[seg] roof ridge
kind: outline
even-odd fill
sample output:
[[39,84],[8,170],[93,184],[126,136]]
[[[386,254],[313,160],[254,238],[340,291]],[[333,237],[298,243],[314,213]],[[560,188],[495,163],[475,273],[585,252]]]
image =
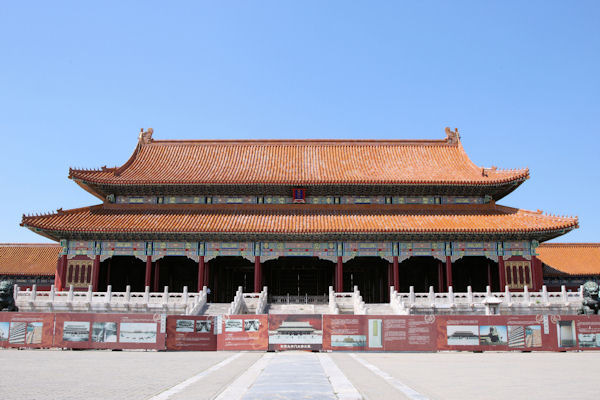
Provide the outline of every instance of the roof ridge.
[[56,243],[0,243],[0,247],[52,247],[60,247],[60,244]]
[[540,244],[540,247],[593,247],[600,247],[600,241],[599,243],[589,242],[564,242],[562,243],[546,243]]

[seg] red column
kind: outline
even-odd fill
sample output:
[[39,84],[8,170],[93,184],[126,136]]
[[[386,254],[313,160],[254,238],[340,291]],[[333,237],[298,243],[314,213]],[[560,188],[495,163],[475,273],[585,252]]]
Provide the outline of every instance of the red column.
[[204,256],[199,256],[198,269],[198,284],[197,291],[199,292],[203,289],[204,283],[205,265],[204,260]]
[[506,281],[505,277],[506,277],[504,260],[503,256],[498,256],[498,261],[499,277],[500,291],[505,291]]
[[93,276],[92,283],[93,291],[96,292],[98,291],[99,280],[100,266],[100,255],[96,255],[94,260],[93,269]]
[[543,277],[542,262],[536,256],[532,256],[531,261],[532,283],[532,291],[541,291],[543,284]]
[[255,256],[254,275],[254,292],[257,293],[261,291],[262,277],[262,271],[261,267],[260,256]]
[[398,256],[393,256],[393,273],[394,287],[396,291],[399,291],[399,267]]
[[441,260],[438,260],[438,292],[441,293],[444,291],[444,279],[443,268],[443,264]]
[[157,260],[155,263],[155,270],[153,290],[154,292],[158,292],[159,290],[160,269],[160,260]]
[[453,286],[452,273],[452,263],[451,258],[450,256],[446,256],[446,290],[448,291],[450,286]]
[[148,255],[146,260],[145,277],[145,286],[150,287],[151,285],[152,256]]
[[61,255],[58,260],[57,263],[57,268],[55,276],[55,290],[60,291],[64,290],[65,280],[65,274],[67,262],[67,255]]
[[393,265],[392,263],[388,263],[388,285],[387,289],[389,292],[389,288],[393,285]]
[[343,258],[339,255],[337,259],[336,270],[336,284],[335,291],[338,292],[343,292]]

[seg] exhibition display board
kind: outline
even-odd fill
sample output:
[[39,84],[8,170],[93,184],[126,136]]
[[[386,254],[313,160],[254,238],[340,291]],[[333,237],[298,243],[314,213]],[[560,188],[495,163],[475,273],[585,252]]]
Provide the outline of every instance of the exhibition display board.
[[166,346],[167,350],[207,351],[213,351],[217,350],[217,326],[215,323],[216,318],[212,316],[167,316],[167,329]]
[[331,315],[291,314],[208,316],[195,316],[155,314],[45,313],[0,312],[0,347],[33,348],[124,349],[211,351],[220,350],[243,351],[283,351],[287,350],[328,351],[410,351],[423,352],[446,351],[555,351],[600,350],[600,315],[546,315],[448,316],[418,315],[409,316],[391,315]]
[[166,326],[166,315],[154,314],[119,314],[97,313],[56,313],[55,320],[54,347],[86,349],[138,349],[165,350]]
[[0,347],[37,348],[52,347],[54,328],[54,314],[48,313],[30,313],[8,312],[0,312]]
[[434,316],[407,316],[373,315],[323,315],[323,349],[328,350],[353,351],[436,351],[436,320]]

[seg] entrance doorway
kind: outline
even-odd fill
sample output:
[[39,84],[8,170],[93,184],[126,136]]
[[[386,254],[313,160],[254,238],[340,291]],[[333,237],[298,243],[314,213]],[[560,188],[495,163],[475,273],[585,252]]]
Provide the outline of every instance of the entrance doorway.
[[489,285],[491,279],[491,291],[499,291],[498,263],[483,256],[465,256],[453,263],[452,268],[453,288],[455,292],[466,292],[469,285],[474,292],[484,292],[487,285]]
[[211,290],[210,301],[220,303],[227,303],[233,301],[236,291],[240,285],[244,292],[254,292],[254,263],[242,257],[236,256],[220,256],[210,260],[208,264],[209,272],[207,287]]
[[366,303],[384,303],[389,302],[389,286],[390,286],[388,270],[389,270],[389,262],[381,257],[356,257],[343,264],[343,291],[348,292],[353,291],[354,286],[358,286],[361,295]]
[[98,291],[106,291],[108,285],[111,285],[113,292],[124,292],[128,284],[132,292],[143,292],[145,289],[145,262],[134,256],[113,256],[100,263],[99,280]]
[[167,285],[169,292],[182,292],[184,286],[187,286],[189,292],[193,292],[197,290],[198,276],[198,263],[190,258],[183,256],[167,256],[160,258],[159,269],[159,290],[162,290]]
[[268,291],[270,296],[320,296],[327,295],[329,286],[333,286],[334,271],[335,263],[331,261],[321,259],[314,257],[280,257],[277,259],[263,262],[263,274]]
[[428,292],[431,285],[437,291],[439,287],[439,271],[440,261],[430,256],[414,256],[405,260],[399,264],[399,269],[400,291],[405,293],[409,291],[409,287],[413,286],[415,292],[419,293]]

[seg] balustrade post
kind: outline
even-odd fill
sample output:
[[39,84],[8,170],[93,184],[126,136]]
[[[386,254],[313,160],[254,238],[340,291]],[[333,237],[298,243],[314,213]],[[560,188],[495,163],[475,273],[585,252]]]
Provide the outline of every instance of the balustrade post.
[[105,299],[107,303],[111,303],[112,297],[112,285],[107,285],[107,291],[105,295]]
[[472,287],[469,285],[467,288],[467,300],[469,304],[469,306],[473,306],[473,298]]
[[73,293],[74,289],[73,285],[70,285],[69,288],[68,297],[68,301],[70,304],[73,300]]
[[149,302],[149,300],[150,286],[145,286],[144,299],[144,301],[147,305]]
[[87,301],[91,303],[92,302],[93,286],[94,285],[88,285],[87,300]]
[[32,301],[34,301],[36,300],[37,292],[37,285],[35,284],[32,285],[32,290],[31,295]]
[[410,286],[409,289],[409,303],[411,306],[415,304],[416,300],[416,298],[414,290],[414,286]]
[[524,296],[524,300],[526,305],[529,306],[531,302],[531,298],[528,286],[526,284],[524,287],[524,292],[523,290]]
[[549,298],[547,289],[546,285],[543,285],[542,288],[542,294],[544,302],[547,304],[549,303]]
[[188,300],[188,288],[189,287],[185,286],[183,288],[183,293],[182,302],[185,304],[187,304]]
[[130,285],[126,285],[126,293],[125,297],[126,303],[129,303],[131,298],[131,289]]
[[449,301],[452,307],[454,304],[455,299],[454,296],[453,287],[451,286],[449,286],[448,289],[448,293]]
[[566,286],[565,285],[561,285],[561,293],[562,299],[565,304],[568,303],[568,295],[566,290]]
[[51,285],[50,293],[49,296],[50,302],[52,302],[54,301],[55,293],[55,285]]
[[510,306],[512,302],[511,296],[512,296],[508,285],[506,285],[504,286],[505,290],[505,300],[508,306]]

